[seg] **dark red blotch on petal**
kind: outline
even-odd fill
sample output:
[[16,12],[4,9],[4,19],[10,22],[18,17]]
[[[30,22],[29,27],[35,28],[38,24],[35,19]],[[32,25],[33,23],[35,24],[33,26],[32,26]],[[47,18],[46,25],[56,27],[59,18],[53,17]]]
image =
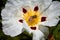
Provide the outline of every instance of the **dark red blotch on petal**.
[[46,21],[46,17],[41,17],[41,22],[42,22]]
[[36,30],[36,27],[29,27],[33,30]]
[[26,13],[28,11],[24,8],[22,9],[23,13]]
[[34,11],[39,11],[37,10],[39,9],[37,5],[34,9]]
[[20,19],[19,22],[23,23],[23,21],[24,20]]

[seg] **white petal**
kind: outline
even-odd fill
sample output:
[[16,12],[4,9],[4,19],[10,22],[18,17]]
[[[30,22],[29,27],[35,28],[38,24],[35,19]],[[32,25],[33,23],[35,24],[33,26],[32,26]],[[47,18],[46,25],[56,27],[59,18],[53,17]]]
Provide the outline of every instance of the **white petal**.
[[[3,9],[1,13],[2,17],[3,30],[4,34],[9,35],[13,37],[18,35],[22,33],[22,28],[23,28],[22,24],[17,22],[19,17],[20,20],[22,14],[21,11],[21,9],[20,8],[16,6],[18,4],[14,5],[14,3],[16,3],[16,1],[12,0],[15,1],[13,2],[9,0],[8,0],[6,4],[4,9]],[[17,2],[17,3],[18,3],[19,2]],[[19,16],[19,14],[20,14],[20,15]],[[18,16],[17,17],[17,15],[18,15]],[[18,19],[15,19],[16,18]]]
[[45,37],[46,39],[49,34],[49,28],[41,25],[39,25],[39,30],[44,33]]
[[43,7],[42,5],[43,9],[42,7],[42,12],[46,10],[50,5],[52,2],[52,0],[42,0],[43,5],[42,3]]
[[35,7],[36,5],[39,6],[40,10],[40,11],[45,9],[46,8],[51,4],[52,0],[32,0],[35,2],[31,2],[34,4]]
[[44,11],[47,7],[48,8],[49,5],[51,4],[52,0],[28,0],[32,2],[30,4],[33,9],[34,9],[35,6],[38,6],[40,11]]
[[[19,8],[17,9],[21,8],[20,9],[23,7],[25,7],[26,9],[26,7],[34,9],[35,6],[39,6],[40,11],[42,11],[48,7],[52,1],[53,0],[8,0],[5,6],[5,8],[9,9],[9,8],[14,9]],[[11,7],[12,7],[13,8],[11,8]]]
[[[21,3],[19,4],[20,6],[17,5],[16,7],[16,3],[18,4],[19,2],[16,1],[16,0],[8,0],[5,6],[5,8],[1,11],[2,19],[8,19],[13,17],[17,17],[18,14],[18,17],[21,17],[22,16],[22,8],[21,8]],[[15,5],[13,3],[15,3]],[[13,1],[14,1],[14,2]],[[15,3],[16,2],[16,3]],[[8,17],[8,18],[7,17]]]
[[[14,18],[10,20],[6,23],[4,24],[3,25],[3,30],[4,34],[9,35],[9,36],[14,37],[22,33],[23,32],[22,28],[23,30],[23,25],[22,24],[18,22],[18,19],[17,22]],[[3,20],[2,22],[4,23]]]
[[[7,2],[11,4],[16,7],[20,5],[22,5],[22,4],[21,0],[8,0]],[[7,4],[6,6],[8,6]]]
[[[51,15],[53,16],[51,17],[53,17],[57,16],[55,17],[60,16],[60,9],[59,5],[60,7],[60,2],[56,1],[52,2],[52,3],[48,9],[47,8],[46,12],[48,16]],[[56,15],[55,16],[55,14],[56,14]]]
[[39,30],[35,30],[33,33],[33,40],[42,40],[40,39],[44,38],[44,34]]
[[43,15],[47,17],[46,21],[41,23],[42,25],[49,26],[56,26],[60,19],[59,20],[60,13],[60,9],[59,5],[60,7],[60,2],[54,1],[50,6],[43,14]]
[[41,22],[41,25],[52,27],[52,26],[56,26],[59,21],[58,19],[51,18],[51,20],[48,20],[44,22]]
[[23,22],[24,28],[30,35],[32,32],[32,31],[26,22],[25,21]]

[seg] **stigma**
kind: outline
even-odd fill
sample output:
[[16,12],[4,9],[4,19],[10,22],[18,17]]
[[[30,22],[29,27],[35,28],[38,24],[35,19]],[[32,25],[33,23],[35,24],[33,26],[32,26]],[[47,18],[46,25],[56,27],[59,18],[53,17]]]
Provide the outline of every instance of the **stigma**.
[[37,15],[34,15],[30,17],[28,21],[31,22],[32,22],[33,19],[37,18]]

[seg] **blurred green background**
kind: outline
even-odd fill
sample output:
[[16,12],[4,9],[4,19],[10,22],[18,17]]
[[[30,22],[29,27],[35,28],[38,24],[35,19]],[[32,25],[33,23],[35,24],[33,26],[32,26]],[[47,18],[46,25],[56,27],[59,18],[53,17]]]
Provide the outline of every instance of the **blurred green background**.
[[[2,25],[1,21],[2,21],[1,15],[1,11],[5,6],[5,4],[7,0],[0,0],[0,40],[32,40],[32,35],[28,34],[26,31],[22,33],[22,34],[12,38],[12,37],[4,35],[4,33],[2,31]],[[57,25],[57,26],[50,28],[50,30],[49,30],[52,35],[53,35],[55,40],[60,40],[60,20],[58,24]],[[52,0],[55,1],[60,1],[60,0]]]

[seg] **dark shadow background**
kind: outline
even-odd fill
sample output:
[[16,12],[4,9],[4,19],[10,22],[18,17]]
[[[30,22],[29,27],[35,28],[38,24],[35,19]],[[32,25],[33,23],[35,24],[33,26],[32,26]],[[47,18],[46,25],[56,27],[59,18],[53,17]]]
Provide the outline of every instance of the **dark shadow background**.
[[[26,31],[22,33],[22,34],[12,38],[12,37],[4,35],[4,33],[2,31],[2,25],[1,21],[2,21],[1,15],[1,11],[5,6],[5,4],[7,0],[0,0],[0,40],[32,40],[32,35],[29,35]],[[60,22],[59,22],[56,27],[54,27],[50,28],[50,33],[54,35],[54,39],[56,40],[60,40]],[[60,0],[52,0],[55,1],[60,1]]]

